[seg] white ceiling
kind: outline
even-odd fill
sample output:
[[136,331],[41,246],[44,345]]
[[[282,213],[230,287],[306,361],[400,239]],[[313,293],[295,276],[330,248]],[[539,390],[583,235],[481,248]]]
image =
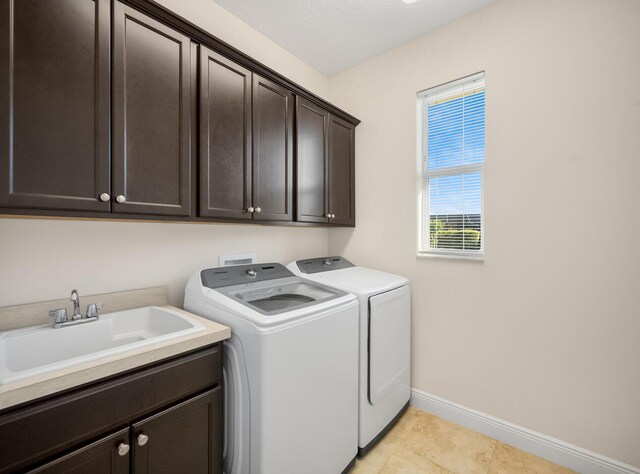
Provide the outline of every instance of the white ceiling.
[[420,0],[412,4],[406,4],[399,0],[213,0],[218,4],[321,72],[327,75],[334,74],[373,57],[449,22],[487,5],[495,0]]

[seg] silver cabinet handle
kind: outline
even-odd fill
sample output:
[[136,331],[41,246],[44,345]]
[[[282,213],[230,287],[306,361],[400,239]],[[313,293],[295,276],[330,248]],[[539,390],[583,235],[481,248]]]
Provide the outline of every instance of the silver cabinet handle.
[[119,203],[121,204],[126,202],[126,199],[124,195],[118,195],[115,199],[117,203]]
[[331,218],[331,215],[332,214],[328,213],[324,216],[327,218]]
[[107,193],[102,193],[99,197],[99,198],[102,202],[106,202],[110,200],[110,195]]
[[260,213],[261,212],[261,208],[260,207],[256,207],[255,210],[256,213]]
[[130,446],[129,445],[125,443],[121,443],[118,447],[117,449],[119,457],[120,456],[126,456],[129,452],[130,450]]
[[331,217],[333,219],[335,219],[336,215],[334,214],[332,214]]
[[139,434],[137,438],[137,442],[138,446],[142,446],[146,445],[149,439],[149,438],[147,435],[143,434]]
[[247,212],[252,213],[253,213],[255,209],[252,207],[248,207],[247,210]]

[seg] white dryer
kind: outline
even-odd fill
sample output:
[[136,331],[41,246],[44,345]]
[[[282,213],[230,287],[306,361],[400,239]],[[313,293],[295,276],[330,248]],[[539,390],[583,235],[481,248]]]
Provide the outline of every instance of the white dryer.
[[410,340],[411,298],[409,280],[400,276],[354,265],[343,257],[334,256],[301,260],[287,265],[291,271],[313,281],[353,293],[357,296],[360,304],[359,371],[359,416],[358,453],[361,457],[380,440],[393,426],[408,406],[410,395]]
[[357,451],[358,369],[358,304],[354,295],[297,277],[279,263],[212,268],[199,271],[189,279],[185,292],[185,309],[231,327],[231,337],[224,346],[225,424],[224,472],[228,474],[338,474],[354,463]]

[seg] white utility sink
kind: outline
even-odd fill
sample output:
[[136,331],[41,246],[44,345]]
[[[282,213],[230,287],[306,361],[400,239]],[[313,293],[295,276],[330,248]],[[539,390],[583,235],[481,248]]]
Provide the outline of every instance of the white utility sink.
[[82,324],[54,329],[51,324],[8,331],[0,333],[0,385],[9,383],[121,353],[166,340],[191,334],[205,329],[202,324],[182,313],[170,308],[152,306],[101,315],[98,320]]

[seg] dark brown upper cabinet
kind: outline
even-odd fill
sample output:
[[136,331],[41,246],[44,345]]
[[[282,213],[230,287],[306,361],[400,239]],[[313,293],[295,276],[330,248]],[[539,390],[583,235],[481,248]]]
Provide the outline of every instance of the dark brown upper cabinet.
[[116,1],[114,5],[113,31],[113,183],[113,211],[119,213],[186,216],[190,214],[190,73],[190,39],[174,30]]
[[282,86],[254,74],[253,79],[253,88],[252,107],[253,119],[252,202],[254,220],[269,220],[290,221],[293,217],[292,207],[293,141],[293,115],[294,109],[293,94]]
[[302,222],[327,223],[329,219],[328,164],[328,137],[329,113],[324,109],[301,97],[296,97],[296,220]]
[[354,225],[354,128],[360,121],[150,0],[0,0],[0,214],[204,221],[211,220],[290,222],[313,224]]
[[253,214],[247,210],[251,207],[251,118],[252,72],[204,47],[200,47],[200,201],[199,216],[238,219],[251,219]]
[[331,114],[321,107],[303,98],[297,98],[296,119],[296,219],[301,222],[324,223],[355,226],[355,210],[354,195],[355,185],[354,162],[355,155],[354,140],[355,126]]
[[110,0],[60,0],[43,2],[39,0],[0,0],[0,133],[3,137],[0,141],[0,207],[110,212],[110,156],[109,130],[110,110]]
[[201,47],[200,66],[200,216],[232,219],[292,221],[293,94],[286,89],[253,73],[249,70],[206,48]]
[[331,114],[329,118],[329,143],[328,147],[329,165],[329,205],[330,223],[342,225],[355,226],[355,125]]

